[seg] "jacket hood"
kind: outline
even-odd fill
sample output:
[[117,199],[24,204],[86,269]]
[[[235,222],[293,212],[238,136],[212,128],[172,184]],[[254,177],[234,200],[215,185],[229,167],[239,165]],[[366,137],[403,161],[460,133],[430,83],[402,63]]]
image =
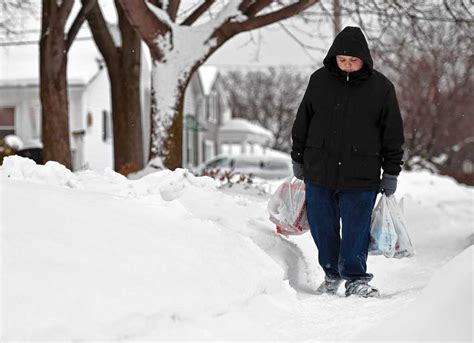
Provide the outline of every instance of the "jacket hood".
[[372,75],[373,69],[373,62],[367,42],[360,28],[357,27],[347,26],[336,36],[333,43],[324,59],[323,64],[329,69],[334,72],[338,72],[339,70],[336,60],[336,55],[344,55],[357,57],[363,60],[365,72]]

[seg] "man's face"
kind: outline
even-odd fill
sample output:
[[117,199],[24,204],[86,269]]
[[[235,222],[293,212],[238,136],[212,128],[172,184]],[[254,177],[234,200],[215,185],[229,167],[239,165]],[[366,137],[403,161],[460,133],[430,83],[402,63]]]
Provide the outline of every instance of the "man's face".
[[337,64],[340,69],[348,73],[357,71],[361,69],[363,65],[363,61],[359,58],[352,56],[341,55],[337,55],[336,58]]

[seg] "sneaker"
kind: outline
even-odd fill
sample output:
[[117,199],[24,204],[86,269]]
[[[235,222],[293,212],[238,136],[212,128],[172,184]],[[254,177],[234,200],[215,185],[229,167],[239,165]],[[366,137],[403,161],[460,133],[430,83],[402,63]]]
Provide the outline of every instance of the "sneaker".
[[334,295],[336,294],[339,287],[343,281],[342,279],[338,278],[331,278],[327,276],[326,276],[324,281],[323,282],[318,288],[315,293],[319,295],[322,294],[327,294]]
[[345,293],[346,297],[347,297],[354,294],[355,295],[366,298],[371,297],[379,297],[380,295],[379,290],[374,287],[368,284],[368,281],[362,280],[355,280],[357,281],[353,281],[348,284],[346,282],[346,289]]

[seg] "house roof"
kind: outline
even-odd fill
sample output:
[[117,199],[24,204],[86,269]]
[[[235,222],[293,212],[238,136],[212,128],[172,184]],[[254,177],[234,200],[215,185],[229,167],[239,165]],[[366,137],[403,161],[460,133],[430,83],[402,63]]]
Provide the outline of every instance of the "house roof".
[[217,67],[209,65],[203,65],[198,68],[199,78],[200,76],[200,78],[204,93],[206,95],[210,94],[212,87],[213,86],[218,74],[218,70]]
[[274,140],[274,136],[271,131],[266,129],[259,125],[254,124],[247,120],[242,118],[234,118],[226,122],[219,130],[222,142],[232,142],[236,143],[245,141],[263,144],[271,144]]
[[[0,72],[0,85],[14,86],[35,85],[39,85],[39,44],[33,44],[15,45],[0,47],[0,59],[1,63]],[[68,79],[68,83],[77,85],[86,84],[99,70],[99,65],[96,59],[103,59],[97,49],[93,40],[78,40],[74,42],[68,55],[68,67],[67,71]]]
[[[7,45],[0,47],[0,86],[16,86],[39,85],[39,43],[19,43],[13,45]],[[86,22],[81,29],[79,34],[72,45],[68,55],[68,67],[67,71],[68,85],[86,85],[100,71],[99,62],[103,60],[102,56],[97,48]],[[108,23],[109,30],[116,45],[121,45],[120,33],[117,25]],[[145,54],[145,61],[150,69],[150,60],[147,55],[148,50]]]

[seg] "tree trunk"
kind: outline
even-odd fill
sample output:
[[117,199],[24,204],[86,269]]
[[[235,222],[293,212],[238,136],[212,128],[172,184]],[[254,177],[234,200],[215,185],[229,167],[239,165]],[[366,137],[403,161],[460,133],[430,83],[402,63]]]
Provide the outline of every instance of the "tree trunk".
[[139,80],[135,79],[129,75],[112,76],[113,83],[112,90],[112,111],[114,151],[114,167],[116,171],[124,175],[142,169],[144,160],[143,155],[142,130],[141,117],[139,90]]
[[[151,97],[151,124],[150,147],[150,159],[160,157],[164,165],[171,170],[178,168],[182,168],[182,160],[183,118],[184,100],[186,88],[194,71],[198,68],[200,64],[193,67],[189,73],[183,73],[176,75],[171,75],[160,70],[158,61],[153,61],[152,74]],[[161,67],[171,69],[164,63]]]
[[172,170],[183,167],[183,143],[183,118],[184,98],[186,86],[180,88],[180,90],[178,94],[176,108],[172,124],[169,130],[168,140],[165,140],[164,147],[169,153],[164,159],[164,164]]
[[117,10],[119,17],[119,26],[121,34],[122,46],[119,52],[119,59],[120,69],[117,74],[110,78],[116,81],[111,83],[112,93],[113,126],[114,140],[114,162],[115,170],[124,175],[142,169],[144,165],[140,90],[141,49],[140,44],[141,40],[123,13],[121,7],[117,5]]
[[42,35],[40,41],[40,92],[42,116],[42,126],[43,158],[45,162],[51,160],[57,161],[65,166],[69,169],[72,169],[70,145],[70,137],[68,119],[68,105],[66,72],[67,68],[67,50],[66,41],[64,37],[63,27],[55,23],[43,20],[42,27]]
[[121,7],[116,2],[121,38],[121,47],[116,47],[102,14],[98,3],[92,8],[87,17],[95,42],[106,63],[110,82],[113,131],[114,159],[114,170],[125,175],[143,168],[144,160],[142,122],[140,90],[141,44],[140,38],[126,18]]

